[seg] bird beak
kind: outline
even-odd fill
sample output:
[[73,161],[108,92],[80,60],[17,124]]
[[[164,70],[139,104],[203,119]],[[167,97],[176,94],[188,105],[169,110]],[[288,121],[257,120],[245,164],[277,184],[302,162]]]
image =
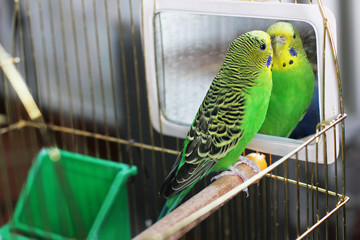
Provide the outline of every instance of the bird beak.
[[279,58],[282,52],[284,44],[286,43],[286,37],[282,35],[278,36],[272,36],[271,38],[271,42],[273,49],[275,57],[276,55]]

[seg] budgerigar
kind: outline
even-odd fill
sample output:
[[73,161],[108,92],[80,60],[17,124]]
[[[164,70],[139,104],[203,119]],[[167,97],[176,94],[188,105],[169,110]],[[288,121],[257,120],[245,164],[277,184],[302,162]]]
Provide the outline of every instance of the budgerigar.
[[290,135],[304,115],[312,99],[314,88],[314,76],[312,67],[308,60],[298,31],[292,24],[285,22],[277,22],[269,27],[267,32],[270,36],[274,53],[272,72],[273,86],[268,111],[264,122],[259,132],[260,133],[276,136],[287,137]]
[[260,128],[265,118],[272,87],[271,72],[272,52],[270,36],[262,31],[251,31],[241,35],[230,44],[222,65],[214,79],[200,107],[185,139],[183,148],[171,170],[161,187],[160,194],[168,199],[158,219],[166,215],[175,208],[195,184],[206,175],[214,171],[224,171],[233,165]]

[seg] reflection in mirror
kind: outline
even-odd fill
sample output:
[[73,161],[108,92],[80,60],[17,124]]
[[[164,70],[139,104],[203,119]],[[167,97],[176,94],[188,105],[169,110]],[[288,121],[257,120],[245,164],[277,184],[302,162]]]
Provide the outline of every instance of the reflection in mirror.
[[[190,126],[201,103],[214,77],[217,73],[223,61],[228,45],[241,34],[253,30],[266,30],[273,24],[280,20],[268,19],[210,15],[204,15],[191,13],[163,11],[156,15],[155,29],[157,79],[159,96],[162,113],[168,120],[178,124]],[[302,119],[288,137],[295,139],[303,139],[315,133],[317,124],[320,120],[319,108],[316,39],[314,28],[308,23],[301,21],[286,21],[294,26],[298,31],[314,75],[314,89],[311,103]]]

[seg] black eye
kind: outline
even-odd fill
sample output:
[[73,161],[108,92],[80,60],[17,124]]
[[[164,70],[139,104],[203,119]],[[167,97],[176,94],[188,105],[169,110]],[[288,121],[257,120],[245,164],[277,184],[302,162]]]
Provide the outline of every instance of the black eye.
[[296,34],[294,32],[293,39],[296,39]]
[[266,45],[264,44],[263,44],[259,46],[259,48],[262,52],[263,51],[266,49]]

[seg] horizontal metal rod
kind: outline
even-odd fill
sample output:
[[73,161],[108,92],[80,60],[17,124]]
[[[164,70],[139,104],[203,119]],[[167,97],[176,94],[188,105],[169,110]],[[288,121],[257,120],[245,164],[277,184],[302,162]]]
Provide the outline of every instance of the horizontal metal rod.
[[346,196],[341,195],[343,194],[338,193],[319,187],[301,182],[300,181],[298,182],[295,180],[291,180],[293,179],[286,178],[272,174],[266,174],[266,177],[273,178],[277,180],[278,180],[291,183],[292,184],[297,185],[314,190],[316,191],[316,190],[322,193],[327,193],[332,196],[336,196],[340,198],[345,198]]
[[0,135],[4,134],[13,130],[19,130],[25,127],[27,127],[27,125],[25,121],[21,120],[13,124],[9,125],[6,127],[0,128]]
[[307,236],[310,233],[327,219],[336,212],[348,202],[350,198],[348,197],[344,197],[346,198],[341,199],[338,203],[336,207],[313,225],[299,237],[295,240],[300,240]]
[[164,152],[170,154],[178,155],[179,151],[158,147],[141,143],[131,140],[126,140],[118,138],[90,132],[76,129],[49,124],[40,123],[36,122],[21,120],[7,127],[0,129],[0,134],[2,134],[12,130],[20,130],[21,128],[28,127],[41,128],[48,127],[48,129],[55,131],[64,133],[73,134],[86,137],[91,137],[97,139],[128,145],[137,147],[149,150]]

